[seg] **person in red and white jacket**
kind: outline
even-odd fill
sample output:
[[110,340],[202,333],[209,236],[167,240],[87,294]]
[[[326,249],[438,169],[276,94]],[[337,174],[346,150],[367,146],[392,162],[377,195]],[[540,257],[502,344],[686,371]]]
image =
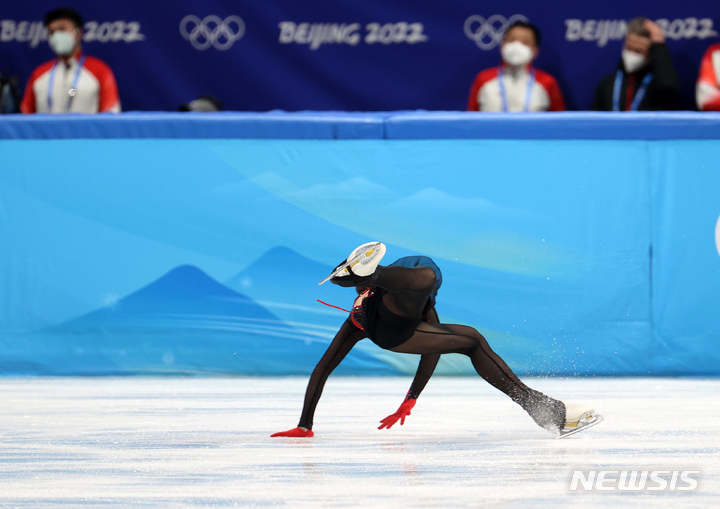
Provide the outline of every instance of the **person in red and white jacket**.
[[709,47],[702,60],[696,90],[696,97],[698,108],[702,111],[720,111],[720,42]]
[[58,8],[45,15],[44,23],[48,30],[48,43],[58,57],[36,68],[28,81],[21,104],[21,113],[88,113],[109,112],[120,113],[121,107],[116,82],[112,70],[102,60],[86,55],[82,52],[83,20],[79,13],[69,8]]
[[540,32],[533,24],[522,21],[516,21],[509,26],[504,33],[501,51],[503,62],[500,66],[481,71],[476,77],[472,85],[468,101],[468,111],[500,112],[502,111],[517,112],[565,111],[564,99],[556,80],[549,74],[533,67],[532,62],[539,54]]

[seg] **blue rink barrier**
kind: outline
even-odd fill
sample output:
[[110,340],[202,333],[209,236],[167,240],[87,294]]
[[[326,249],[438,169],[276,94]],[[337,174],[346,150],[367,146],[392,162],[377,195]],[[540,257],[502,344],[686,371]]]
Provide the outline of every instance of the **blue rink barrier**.
[[[379,239],[388,245],[388,262],[411,253],[432,256],[444,274],[437,306],[442,322],[474,325],[518,373],[540,375],[720,375],[720,322],[715,318],[720,307],[720,115],[684,113],[629,115],[597,114],[495,115],[431,112],[349,113],[267,113],[90,115],[0,118],[0,229],[4,243],[0,258],[0,372],[6,374],[75,375],[211,373],[274,375],[309,374],[346,314],[316,303],[317,299],[348,308],[352,291],[317,283],[358,244]],[[418,358],[386,352],[363,340],[340,366],[338,373],[379,375],[415,372]],[[464,357],[444,355],[438,374],[472,374],[472,368]]]
[[0,139],[115,139],[126,138],[213,139],[217,138],[238,139],[504,139],[572,140],[576,139],[607,140],[720,139],[720,114],[689,112],[638,113],[570,112],[539,114],[518,113],[510,115],[499,113],[418,111],[364,113],[342,112],[290,112],[274,111],[266,113],[234,112],[200,113],[154,113],[140,112],[93,115],[7,115],[0,119]]

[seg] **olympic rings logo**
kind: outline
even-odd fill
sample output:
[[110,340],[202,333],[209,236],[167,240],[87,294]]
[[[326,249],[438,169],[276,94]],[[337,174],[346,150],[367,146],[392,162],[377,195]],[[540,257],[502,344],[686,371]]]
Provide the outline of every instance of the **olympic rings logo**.
[[484,50],[489,50],[494,48],[501,43],[506,28],[511,24],[517,21],[529,21],[524,15],[516,14],[507,19],[501,15],[493,15],[486,19],[478,15],[472,15],[465,21],[464,28],[465,35],[476,43],[478,47]]
[[[218,50],[223,51],[230,49],[236,41],[243,37],[245,30],[245,23],[241,17],[234,15],[229,16],[223,20],[218,16],[214,15],[210,15],[201,20],[196,15],[187,15],[181,20],[179,28],[183,38],[189,41],[196,50],[203,51],[212,46]],[[189,26],[193,27],[188,30]]]

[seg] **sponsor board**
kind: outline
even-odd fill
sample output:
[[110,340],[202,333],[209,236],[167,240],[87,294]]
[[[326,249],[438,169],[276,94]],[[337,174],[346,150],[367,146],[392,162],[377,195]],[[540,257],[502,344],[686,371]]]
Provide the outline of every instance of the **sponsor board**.
[[293,44],[308,45],[311,50],[316,50],[324,44],[343,44],[351,46],[356,46],[362,43],[366,45],[381,44],[385,45],[398,44],[407,44],[411,45],[428,41],[429,37],[424,32],[424,27],[422,23],[407,22],[385,23],[368,23],[364,27],[359,23],[298,23],[291,21],[283,21],[278,24],[279,30],[278,41],[282,44]]
[[527,17],[521,14],[516,14],[508,18],[498,14],[494,14],[486,18],[479,15],[472,15],[466,19],[463,29],[465,34],[469,39],[473,40],[480,49],[486,50],[490,50],[498,46],[502,41],[504,33],[508,26],[517,21],[528,21]]
[[199,51],[204,51],[212,47],[220,51],[225,51],[231,48],[235,42],[242,38],[245,33],[245,25],[244,21],[240,16],[234,15],[229,16],[223,19],[215,15],[209,15],[201,19],[197,16],[193,15],[188,15],[181,19],[179,27],[180,33],[182,37],[190,42],[193,48]]
[[[99,42],[103,43],[120,42],[131,43],[145,40],[145,35],[141,33],[141,26],[139,22],[119,20],[111,22],[87,21],[84,25],[83,42]],[[27,43],[30,48],[36,48],[39,43],[47,40],[47,30],[42,21],[30,21],[24,20],[18,21],[6,19],[0,21],[0,42],[6,43],[10,42]]]
[[[610,41],[623,40],[627,31],[627,21],[625,20],[565,19],[566,28],[565,39],[571,42],[583,41],[596,42],[599,47],[603,47]],[[672,20],[666,19],[657,19],[656,23],[662,28],[667,38],[671,40],[690,39],[694,38],[703,39],[717,36],[718,32],[714,30],[713,19],[707,18],[700,19],[693,17]]]

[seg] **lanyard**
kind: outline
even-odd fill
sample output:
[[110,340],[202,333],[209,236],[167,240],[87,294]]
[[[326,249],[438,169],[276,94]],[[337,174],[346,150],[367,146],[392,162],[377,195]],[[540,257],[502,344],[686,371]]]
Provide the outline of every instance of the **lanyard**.
[[[77,66],[71,87],[68,91],[69,98],[66,105],[66,111],[69,112],[73,101],[76,94],[76,90],[79,78],[85,59],[85,55],[83,55],[77,63]],[[49,78],[48,93],[47,101],[48,107],[48,111],[52,113],[52,101],[53,87],[56,69],[60,59],[58,59],[54,64],[51,70]]]
[[[643,80],[635,95],[630,107],[630,111],[636,111],[646,92],[648,86],[653,77],[652,73],[648,73]],[[620,111],[619,105],[622,80],[623,75],[622,70],[618,69],[613,90],[613,111]]]
[[[501,65],[498,74],[498,79],[499,85],[503,108],[503,112],[509,112],[507,96],[503,80],[504,71]],[[530,72],[527,86],[527,90],[523,112],[529,112],[530,101],[533,87],[535,80],[535,71],[533,68]]]

